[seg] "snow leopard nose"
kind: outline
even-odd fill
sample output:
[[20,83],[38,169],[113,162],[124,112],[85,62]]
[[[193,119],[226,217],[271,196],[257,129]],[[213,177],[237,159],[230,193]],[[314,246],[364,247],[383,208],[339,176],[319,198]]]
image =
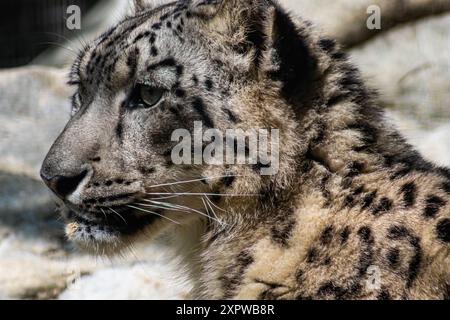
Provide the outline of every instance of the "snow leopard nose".
[[59,175],[51,177],[47,176],[44,170],[41,170],[40,176],[46,184],[59,198],[63,199],[75,191],[79,185],[83,180],[86,176],[89,171],[85,170],[80,173],[76,175],[70,176],[63,176]]

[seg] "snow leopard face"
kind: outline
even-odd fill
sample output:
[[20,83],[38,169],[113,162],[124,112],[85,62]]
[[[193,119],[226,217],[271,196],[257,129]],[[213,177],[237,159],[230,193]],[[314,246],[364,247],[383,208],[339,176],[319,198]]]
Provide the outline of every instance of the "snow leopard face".
[[[310,61],[299,56],[291,57],[288,47],[289,35],[298,32],[290,19],[277,5],[263,1],[181,1],[149,6],[141,1],[136,4],[137,12],[106,32],[81,52],[72,68],[70,82],[75,88],[72,117],[64,130],[52,147],[42,167],[41,175],[46,183],[66,204],[68,221],[67,232],[69,238],[89,248],[99,248],[106,253],[143,234],[153,237],[174,224],[183,224],[193,218],[208,215],[209,200],[193,194],[252,191],[251,185],[258,185],[259,175],[251,168],[244,168],[254,183],[242,182],[239,188],[233,167],[226,166],[190,165],[173,165],[172,150],[177,141],[172,141],[172,133],[179,128],[193,134],[194,122],[200,121],[205,129],[256,128],[281,127],[282,117],[291,116],[292,110],[283,110],[284,101],[295,99],[310,76]],[[271,107],[275,102],[279,107],[278,112]],[[305,51],[306,47],[296,48]]]

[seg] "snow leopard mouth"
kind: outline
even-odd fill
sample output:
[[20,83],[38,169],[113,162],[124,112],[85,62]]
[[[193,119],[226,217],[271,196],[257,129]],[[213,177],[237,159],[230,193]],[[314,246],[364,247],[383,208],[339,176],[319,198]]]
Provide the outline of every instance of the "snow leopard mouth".
[[[106,242],[114,238],[124,236],[131,236],[138,233],[162,217],[163,212],[161,211],[156,214],[147,215],[138,213],[133,208],[127,208],[120,207],[111,209],[113,210],[107,214],[103,211],[101,217],[98,212],[92,213],[85,213],[81,214],[75,211],[70,211],[66,219],[67,221],[66,234],[72,239],[78,241],[83,241]],[[92,215],[96,217],[93,219],[85,218]]]

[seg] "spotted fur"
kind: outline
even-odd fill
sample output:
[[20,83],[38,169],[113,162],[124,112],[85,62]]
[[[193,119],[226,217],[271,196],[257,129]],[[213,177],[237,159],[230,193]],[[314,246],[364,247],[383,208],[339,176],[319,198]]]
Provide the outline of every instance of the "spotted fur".
[[[193,293],[196,298],[260,299],[448,299],[450,283],[450,171],[427,162],[385,121],[375,93],[364,84],[360,74],[334,40],[322,36],[305,20],[291,16],[273,0],[192,0],[188,1],[137,1],[136,12],[105,33],[81,52],[72,70],[70,83],[77,87],[73,117],[50,151],[42,168],[43,176],[78,176],[80,183],[66,198],[69,238],[85,247],[111,253],[142,237],[151,238],[165,232],[181,238],[184,246],[180,253],[185,259],[195,286]],[[259,176],[258,166],[177,166],[170,162],[171,132],[178,128],[192,129],[194,120],[201,120],[206,128],[278,128],[281,136],[279,174],[272,176]],[[170,188],[179,191],[259,195],[254,197],[214,197],[216,219],[208,219],[194,212],[183,213],[163,208],[144,218],[132,210],[121,210],[124,206],[144,201],[149,192],[169,190],[154,185],[211,177]],[[165,88],[165,100],[155,109],[130,110],[126,108],[128,96],[138,82]],[[180,196],[170,200],[212,216],[213,207],[204,207],[200,198]],[[130,224],[122,225],[120,218],[108,211],[109,223],[101,218],[107,208],[114,208]],[[178,227],[164,217],[181,222]]]

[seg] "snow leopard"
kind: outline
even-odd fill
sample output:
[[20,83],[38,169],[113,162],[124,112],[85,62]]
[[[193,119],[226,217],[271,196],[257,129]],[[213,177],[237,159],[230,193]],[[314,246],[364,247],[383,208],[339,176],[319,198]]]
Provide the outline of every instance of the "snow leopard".
[[[134,12],[82,49],[71,70],[69,84],[74,87],[71,119],[48,153],[41,170],[42,179],[64,204],[67,237],[79,246],[96,254],[112,255],[140,242],[169,237],[186,267],[183,272],[194,281],[192,296],[199,299],[259,299],[263,300],[350,299],[449,299],[450,292],[450,170],[425,160],[388,121],[375,90],[366,85],[360,72],[340,45],[320,32],[304,17],[293,16],[275,0],[199,0],[158,1],[136,0]],[[214,165],[203,163],[174,164],[172,133],[181,128],[192,134],[195,122],[201,122],[204,128],[234,129],[270,128],[279,130],[280,140],[278,147],[279,171],[272,175],[262,175],[261,170],[267,163]]]

